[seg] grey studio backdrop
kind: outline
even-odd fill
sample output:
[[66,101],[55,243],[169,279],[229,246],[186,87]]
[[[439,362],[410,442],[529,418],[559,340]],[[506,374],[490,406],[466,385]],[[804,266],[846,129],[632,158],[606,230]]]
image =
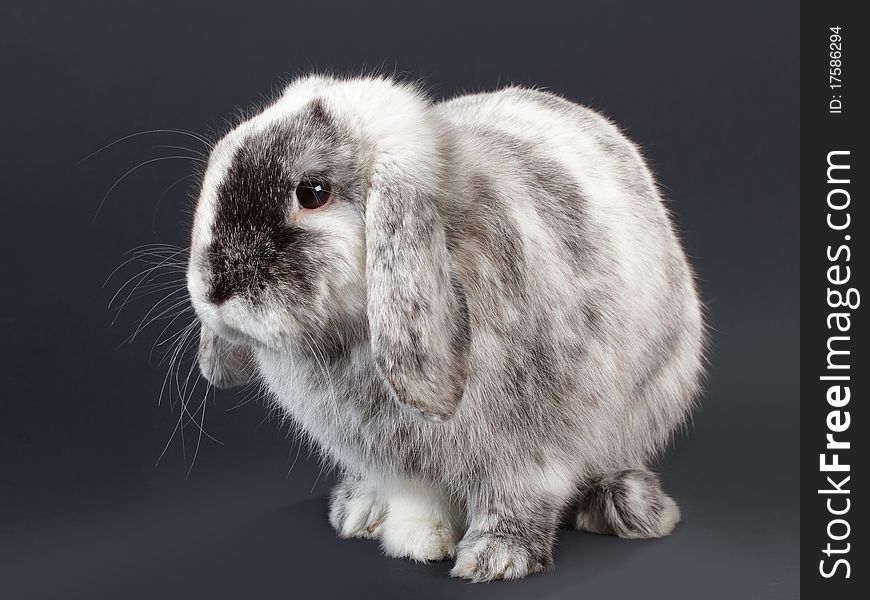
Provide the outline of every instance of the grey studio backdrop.
[[[0,597],[27,598],[477,597],[482,598],[794,598],[798,596],[798,62],[797,2],[441,2],[428,4],[405,2],[54,2],[6,0],[0,8],[2,103],[0,358],[3,390],[0,402]],[[604,111],[642,145],[665,191],[700,279],[712,326],[709,381],[700,410],[657,467],[685,518],[671,538],[630,541],[563,530],[553,572],[516,583],[475,586],[447,578],[448,563],[421,565],[383,558],[372,541],[338,541],[324,518],[331,475],[262,403],[228,392],[209,400],[203,428],[222,444],[204,438],[191,470],[196,427],[186,428],[186,464],[178,437],[155,466],[179,416],[157,401],[165,373],[160,350],[148,357],[162,327],[147,327],[131,345],[123,343],[157,298],[134,300],[118,316],[106,306],[117,288],[140,268],[133,262],[100,287],[133,246],[156,243],[185,244],[192,181],[173,184],[196,167],[184,159],[153,162],[130,174],[111,193],[95,220],[96,206],[119,177],[142,161],[187,152],[154,146],[201,146],[179,134],[135,136],[79,163],[96,148],[132,133],[165,127],[220,132],[240,109],[269,96],[289,74],[317,67],[356,71],[367,66],[425,77],[439,97],[511,82],[538,84]]]

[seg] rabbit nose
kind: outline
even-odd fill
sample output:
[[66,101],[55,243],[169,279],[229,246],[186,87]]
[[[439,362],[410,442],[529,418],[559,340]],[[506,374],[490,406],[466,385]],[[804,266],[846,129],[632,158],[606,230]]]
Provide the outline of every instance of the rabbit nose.
[[208,295],[208,300],[218,307],[242,291],[250,288],[251,283],[254,278],[254,274],[252,270],[243,266],[238,266],[234,268],[221,270],[215,273],[212,278]]
[[229,286],[223,285],[214,285],[213,283],[208,296],[208,301],[217,306],[221,305],[231,298],[233,294]]

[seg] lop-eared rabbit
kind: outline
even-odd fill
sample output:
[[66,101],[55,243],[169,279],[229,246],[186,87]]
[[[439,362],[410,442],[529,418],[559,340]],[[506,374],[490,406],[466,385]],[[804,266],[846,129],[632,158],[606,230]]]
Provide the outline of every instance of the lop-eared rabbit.
[[195,212],[187,280],[190,297],[201,324],[199,363],[205,379],[220,387],[257,381],[339,471],[340,479],[330,497],[329,520],[340,537],[376,538],[387,555],[424,562],[455,558],[452,575],[475,581],[520,578],[551,566],[557,528],[564,522],[583,530],[629,538],[664,537],[675,528],[681,513],[647,465],[687,416],[699,389],[704,335],[701,308],[692,273],[650,171],[635,146],[603,116],[549,92],[514,87],[435,102],[415,85],[376,76],[354,78],[311,76],[296,79],[274,103],[224,136],[212,149]]

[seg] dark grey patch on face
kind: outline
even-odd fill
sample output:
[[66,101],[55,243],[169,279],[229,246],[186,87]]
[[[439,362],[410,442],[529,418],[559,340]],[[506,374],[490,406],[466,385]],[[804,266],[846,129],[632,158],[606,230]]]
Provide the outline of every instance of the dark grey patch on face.
[[[237,295],[255,303],[266,301],[289,305],[303,324],[309,323],[311,331],[320,333],[327,315],[309,315],[323,279],[328,276],[330,249],[318,233],[293,224],[290,218],[295,187],[302,178],[320,178],[330,182],[335,202],[348,202],[356,206],[360,205],[365,182],[359,162],[358,144],[344,127],[333,119],[319,100],[314,100],[296,115],[250,135],[237,147],[229,168],[217,191],[213,242],[206,252],[206,271],[209,275],[209,299],[217,304]],[[329,354],[340,340],[326,339],[324,343]]]
[[250,135],[237,149],[231,165],[217,192],[217,208],[213,230],[214,241],[207,252],[212,274],[210,300],[219,303],[238,293],[253,301],[259,298],[267,291],[278,285],[303,303],[313,295],[320,268],[323,264],[320,245],[316,235],[290,224],[288,218],[292,205],[293,192],[301,174],[292,167],[294,159],[311,151],[309,144],[317,142],[327,147],[333,144],[338,135],[327,119],[319,102],[314,102],[309,109],[289,123],[276,125],[265,131]]

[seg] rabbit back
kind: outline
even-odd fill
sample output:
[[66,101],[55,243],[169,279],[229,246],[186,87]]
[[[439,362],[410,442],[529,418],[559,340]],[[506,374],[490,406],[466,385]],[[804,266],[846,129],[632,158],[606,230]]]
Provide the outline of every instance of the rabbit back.
[[701,308],[692,273],[651,174],[635,145],[603,116],[548,92],[510,87],[499,92],[466,96],[436,106],[457,139],[455,162],[467,167],[462,193],[447,197],[445,209],[453,256],[466,290],[471,326],[470,390],[464,399],[478,414],[497,415],[488,425],[503,432],[524,428],[535,433],[514,443],[570,449],[577,456],[590,457],[596,471],[641,464],[667,441],[694,403],[702,368],[703,332]]

